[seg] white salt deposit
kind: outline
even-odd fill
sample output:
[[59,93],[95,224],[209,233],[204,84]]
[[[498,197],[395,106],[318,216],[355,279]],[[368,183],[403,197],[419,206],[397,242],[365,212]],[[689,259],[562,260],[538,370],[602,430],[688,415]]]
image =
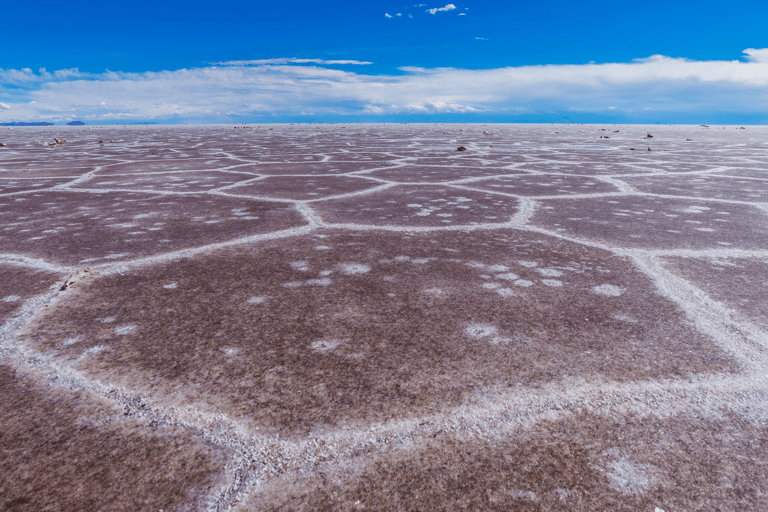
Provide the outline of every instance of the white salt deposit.
[[606,296],[617,297],[622,294],[622,289],[617,286],[609,284],[603,284],[592,288],[593,293]]

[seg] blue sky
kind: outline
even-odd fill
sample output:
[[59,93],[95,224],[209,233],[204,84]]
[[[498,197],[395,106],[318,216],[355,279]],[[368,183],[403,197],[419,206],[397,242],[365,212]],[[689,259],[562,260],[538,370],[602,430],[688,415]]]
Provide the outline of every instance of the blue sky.
[[82,1],[64,6],[59,2],[9,2],[4,8],[3,36],[0,40],[0,122],[48,119],[58,123],[78,118],[89,123],[160,122],[449,121],[566,122],[768,123],[768,50],[768,1],[730,3],[706,1],[636,2],[515,2],[477,1],[469,3],[353,2],[148,2],[140,0],[130,3]]

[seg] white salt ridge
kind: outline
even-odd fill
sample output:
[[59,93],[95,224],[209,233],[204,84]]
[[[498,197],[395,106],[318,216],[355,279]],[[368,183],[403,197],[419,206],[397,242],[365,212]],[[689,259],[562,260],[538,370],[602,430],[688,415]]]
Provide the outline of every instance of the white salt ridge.
[[172,283],[170,284],[164,285],[163,288],[168,289],[173,289],[177,288],[177,283]]
[[247,301],[248,304],[256,305],[264,303],[267,299],[266,297],[262,296],[256,296],[249,298]]
[[5,302],[15,302],[20,300],[20,298],[19,296],[11,295],[6,297],[2,300]]
[[124,327],[119,327],[115,329],[115,333],[118,335],[122,335],[127,334],[135,330],[137,326],[122,326]]

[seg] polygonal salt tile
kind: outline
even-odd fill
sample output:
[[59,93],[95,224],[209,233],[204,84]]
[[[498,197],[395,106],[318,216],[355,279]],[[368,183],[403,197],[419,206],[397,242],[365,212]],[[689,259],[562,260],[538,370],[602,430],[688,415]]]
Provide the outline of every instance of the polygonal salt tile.
[[33,191],[53,187],[67,183],[79,176],[73,176],[68,178],[25,178],[21,179],[17,178],[5,179],[0,176],[0,195]]
[[334,176],[319,176],[315,177],[295,176],[271,176],[264,179],[243,185],[227,189],[227,193],[237,195],[265,196],[283,199],[304,200],[312,200],[335,195],[353,193],[380,186],[382,183],[360,177]]
[[768,332],[768,267],[768,258],[757,258],[753,259],[729,257],[695,258],[681,258],[665,257],[661,263],[669,270],[699,287],[711,297],[738,312],[747,320],[755,323]]
[[89,179],[77,184],[76,188],[100,190],[118,189],[127,190],[140,190],[182,192],[196,192],[212,190],[222,187],[230,186],[249,179],[254,179],[257,175],[234,171],[230,172],[208,171],[187,171],[179,172],[175,171],[161,174],[145,173],[121,174],[104,174],[100,172],[93,173]]
[[304,218],[288,203],[262,202],[239,198],[209,195],[163,195],[132,192],[96,193],[74,192],[41,192],[0,198],[0,244],[6,252],[65,263],[93,263],[160,253],[230,240],[237,237],[276,231],[305,224]]
[[342,162],[326,162],[306,161],[302,159],[297,160],[277,161],[266,161],[258,164],[246,165],[237,169],[261,175],[272,176],[295,175],[335,175],[361,171],[369,169],[391,165],[386,163]]
[[687,176],[659,176],[627,177],[621,179],[637,190],[655,194],[710,198],[735,200],[749,202],[768,202],[768,180],[743,179],[713,175],[689,175]]
[[318,450],[318,454],[332,461],[305,467],[267,480],[235,510],[405,510],[417,503],[419,511],[456,509],[497,511],[584,510],[648,511],[703,510],[764,510],[768,505],[768,466],[764,463],[768,454],[764,425],[756,421],[750,421],[737,411],[701,411],[691,406],[683,411],[642,411],[625,415],[613,409],[610,415],[551,411],[550,419],[529,422],[530,427],[508,426],[497,431],[492,423],[445,430],[433,426],[424,434],[396,436],[383,441],[377,432],[371,432],[368,442],[340,458],[329,448]]
[[468,183],[464,185],[471,188],[507,193],[524,196],[545,196],[591,194],[618,192],[616,187],[608,183],[593,178],[578,176],[536,175],[522,175],[496,178]]
[[50,291],[53,286],[65,276],[57,273],[4,263],[0,263],[0,325],[21,310],[25,301],[33,297]]
[[228,459],[234,456],[231,450],[211,446],[198,436],[180,427],[158,426],[145,419],[127,416],[126,412],[107,401],[85,391],[69,392],[51,385],[33,374],[23,374],[4,364],[0,364],[0,450],[0,510],[197,510],[207,507],[226,485],[225,470]]
[[532,224],[565,234],[616,246],[653,249],[689,249],[734,247],[756,249],[768,248],[768,226],[766,214],[753,206],[690,200],[630,196],[580,199],[543,200],[531,220]]
[[89,377],[123,386],[135,394],[152,397],[166,406],[191,406],[200,411],[223,412],[254,432],[292,433],[441,412],[495,392],[546,386],[568,388],[573,382],[636,381],[664,378],[682,379],[701,373],[738,371],[737,365],[709,339],[695,330],[676,306],[659,295],[651,281],[628,262],[603,251],[535,234],[504,230],[418,234],[318,230],[305,237],[262,242],[102,276],[60,294],[24,333],[24,342],[52,354]]
[[415,165],[406,165],[399,167],[379,170],[368,173],[364,175],[391,181],[407,183],[431,182],[435,183],[453,181],[477,177],[502,175],[520,173],[517,171],[495,167],[474,167],[470,168],[463,166],[455,166]]
[[241,170],[238,166],[242,166],[244,162],[232,159],[215,157],[211,158],[181,159],[177,156],[172,154],[173,158],[165,160],[155,158],[140,162],[122,163],[109,165],[102,168],[96,173],[103,175],[152,173],[174,171],[188,171],[213,170],[233,167],[237,170]]
[[440,226],[491,224],[508,222],[517,211],[518,201],[513,198],[477,191],[441,186],[422,185],[418,186],[396,186],[380,191],[360,196],[326,201],[312,205],[326,222],[389,226],[442,227]]

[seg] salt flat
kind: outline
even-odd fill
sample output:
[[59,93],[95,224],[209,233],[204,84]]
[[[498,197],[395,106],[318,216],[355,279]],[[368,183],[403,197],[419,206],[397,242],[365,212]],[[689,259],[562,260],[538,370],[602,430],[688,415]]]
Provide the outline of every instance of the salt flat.
[[766,510],[768,497],[768,129],[761,126],[410,125],[310,125],[62,127],[2,129],[0,136],[0,322],[0,510]]

